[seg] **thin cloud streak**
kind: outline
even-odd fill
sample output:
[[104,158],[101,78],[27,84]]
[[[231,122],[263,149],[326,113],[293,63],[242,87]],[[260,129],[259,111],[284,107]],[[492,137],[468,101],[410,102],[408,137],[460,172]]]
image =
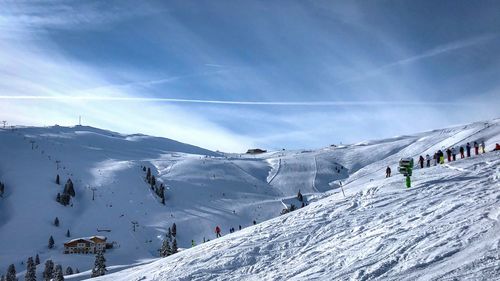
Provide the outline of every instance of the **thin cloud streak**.
[[[452,105],[463,105],[463,103],[455,102],[424,102],[402,101],[326,101],[304,102],[270,101],[239,101],[217,100],[182,99],[174,98],[160,98],[138,97],[84,96],[62,96],[58,95],[50,96],[11,96],[1,95],[0,100],[33,100],[86,101],[106,101],[129,102],[158,102],[181,103],[217,104],[228,105],[259,105],[282,106],[393,106],[397,105],[402,106],[429,106]],[[477,105],[472,102],[467,105]]]
[[450,44],[441,45],[417,55],[416,55],[403,59],[384,65],[366,72],[356,77],[337,82],[336,85],[340,85],[357,81],[362,80],[362,79],[380,74],[389,69],[399,66],[410,64],[424,59],[433,57],[461,49],[470,47],[490,41],[498,37],[498,34],[489,34],[454,42],[448,43]]

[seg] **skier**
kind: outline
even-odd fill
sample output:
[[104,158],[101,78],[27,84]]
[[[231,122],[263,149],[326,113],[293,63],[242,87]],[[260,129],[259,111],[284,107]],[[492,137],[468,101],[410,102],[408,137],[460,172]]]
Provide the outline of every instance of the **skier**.
[[253,225],[256,225],[257,224],[256,220],[253,220]]
[[216,234],[216,238],[221,237],[221,230],[219,226],[216,226],[215,230]]
[[444,153],[440,150],[439,149],[437,153],[439,164],[444,164]]
[[424,166],[424,159],[422,155],[420,155],[419,160],[420,167],[423,168]]
[[434,153],[433,160],[434,158],[434,166],[436,166],[438,162],[438,153],[436,153],[438,152]]
[[431,159],[428,153],[426,156],[426,158],[427,164],[426,162],[427,165],[425,166],[430,167],[430,163]]
[[460,146],[459,152],[460,150],[461,159],[465,158],[464,157],[464,150],[463,146]]
[[386,168],[386,178],[391,177],[391,170],[389,166]]
[[475,155],[478,155],[479,153],[479,145],[475,140],[474,143]]
[[243,229],[242,228],[241,224],[240,226],[239,224],[239,230]]
[[467,153],[467,157],[470,157],[471,155],[471,147],[470,143],[467,143],[466,148]]
[[192,242],[192,247],[195,247],[196,245],[194,240],[190,241]]
[[495,148],[493,151],[500,151],[500,144],[498,143],[496,143]]
[[483,153],[487,152],[485,150],[485,143],[483,140],[481,143],[482,153]]
[[452,162],[451,161],[452,152],[450,148],[449,147],[446,151],[448,162]]
[[456,161],[456,150],[454,146],[451,150],[452,154],[452,157],[453,161]]

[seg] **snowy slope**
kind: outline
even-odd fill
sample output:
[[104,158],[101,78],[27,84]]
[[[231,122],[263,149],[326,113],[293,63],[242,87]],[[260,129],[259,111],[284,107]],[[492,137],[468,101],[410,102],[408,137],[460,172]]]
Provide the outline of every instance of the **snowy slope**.
[[500,152],[491,152],[439,166],[414,170],[412,189],[404,189],[404,177],[397,175],[385,180],[384,171],[388,164],[395,170],[398,158],[405,156],[416,156],[454,145],[460,145],[477,140],[486,140],[488,152],[500,141],[500,120],[463,126],[380,141],[367,142],[340,148],[328,148],[311,152],[281,152],[262,156],[274,165],[271,184],[283,174],[283,185],[294,183],[284,175],[294,176],[293,168],[276,167],[276,158],[306,158],[301,160],[303,169],[297,168],[302,179],[298,183],[308,185],[318,175],[314,171],[311,159],[321,157],[339,163],[351,171],[344,184],[346,199],[335,189],[324,194],[316,194],[317,201],[304,208],[193,248],[149,264],[129,269],[94,280],[278,280],[496,280],[500,279]]
[[[288,198],[295,195],[301,187],[296,185],[283,191],[267,182],[273,167],[267,159],[238,155],[228,156],[166,139],[139,135],[125,135],[89,127],[78,126],[73,128],[55,126],[48,128],[21,128],[0,130],[0,180],[6,184],[6,192],[0,202],[0,272],[4,272],[10,263],[14,263],[22,276],[27,257],[39,254],[42,262],[47,259],[84,271],[91,268],[94,257],[90,255],[63,255],[63,243],[73,238],[97,235],[106,235],[109,242],[115,242],[115,248],[106,254],[110,266],[130,265],[158,257],[158,249],[169,226],[176,222],[178,232],[177,239],[180,247],[191,247],[191,239],[197,243],[214,238],[213,228],[217,225],[221,226],[223,235],[228,233],[230,227],[247,227],[255,220],[259,222],[278,216]],[[150,167],[158,180],[166,185],[166,204],[162,205],[144,180],[145,173],[141,170],[142,166]],[[64,183],[69,177],[75,183],[76,195],[71,206],[63,207],[55,201],[56,193],[62,193]],[[55,238],[55,249],[47,249],[48,240],[51,235]],[[56,215],[61,222],[59,228],[52,225]],[[54,183],[57,173],[61,178],[61,186]],[[132,221],[139,224],[134,232]],[[64,236],[69,228],[72,237]],[[91,199],[94,190],[95,200]]]

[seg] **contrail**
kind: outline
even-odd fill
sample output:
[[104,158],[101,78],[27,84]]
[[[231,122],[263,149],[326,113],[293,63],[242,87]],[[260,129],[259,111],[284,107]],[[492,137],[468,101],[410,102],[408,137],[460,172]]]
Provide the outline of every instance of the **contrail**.
[[27,96],[29,95],[16,96],[0,95],[0,100],[49,100],[72,101],[106,101],[129,102],[156,102],[179,103],[217,104],[230,105],[258,105],[281,106],[382,106],[386,105],[401,106],[428,106],[451,105],[463,105],[463,103],[453,102],[428,102],[406,101],[305,101],[301,102],[277,101],[241,101],[219,100],[182,99],[174,98],[131,97],[101,96],[64,96],[60,95],[48,96]]

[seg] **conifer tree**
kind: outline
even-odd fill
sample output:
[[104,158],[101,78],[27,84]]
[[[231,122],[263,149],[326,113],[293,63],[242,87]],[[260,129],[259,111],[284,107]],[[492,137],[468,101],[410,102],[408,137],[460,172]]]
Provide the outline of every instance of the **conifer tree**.
[[77,274],[81,272],[78,270],[80,269],[76,268],[75,273],[77,273]]
[[56,200],[57,202],[61,203],[61,194],[59,193],[57,193]]
[[174,254],[178,252],[178,248],[176,239],[174,238],[172,246],[171,254]]
[[173,237],[176,237],[177,232],[176,231],[176,225],[177,224],[173,223],[172,228],[172,233]]
[[0,276],[0,281],[5,281],[5,276],[3,275]]
[[59,220],[57,216],[54,221],[54,224],[57,228],[59,225]]
[[60,183],[60,179],[59,174],[57,174],[56,179],[56,184],[59,185]]
[[156,184],[156,180],[154,175],[152,175],[151,178],[151,182],[150,182],[152,189]]
[[70,234],[70,230],[68,229],[66,233],[66,237],[70,237],[71,235]]
[[145,173],[146,171],[146,167],[144,165],[142,169]]
[[151,178],[151,171],[149,167],[147,169],[146,179],[149,184],[151,181],[150,182]]
[[59,264],[55,266],[55,268],[54,275],[52,280],[55,281],[64,281],[63,271],[62,270],[62,266]]
[[45,268],[43,272],[43,279],[46,281],[48,281],[53,278],[54,268],[54,263],[50,259],[45,262]]
[[36,281],[36,267],[35,262],[34,262],[32,257],[29,257],[26,264],[27,266],[27,268],[25,276],[25,281]]
[[71,196],[71,197],[75,197],[75,192],[73,183],[71,179],[68,179],[68,180],[65,186],[63,194],[64,193],[65,193]]
[[94,267],[92,270],[91,278],[100,276],[105,275],[106,271],[105,259],[103,254],[100,250],[96,255],[95,260]]
[[66,270],[66,275],[72,275],[73,274],[73,270],[69,265]]
[[4,198],[3,197],[3,196],[5,188],[4,184],[1,182],[0,183],[0,197]]
[[161,257],[165,257],[170,255],[172,250],[171,249],[169,242],[167,238],[166,237],[163,241],[162,246],[160,250],[160,255]]
[[39,265],[40,263],[40,259],[38,254],[36,254],[35,261],[35,265]]
[[6,273],[5,280],[8,281],[17,281],[16,274],[16,270],[14,264],[10,264],[7,270],[7,275]]
[[168,232],[166,236],[170,239],[168,240],[172,240],[172,232],[170,226],[168,229]]
[[54,240],[52,236],[50,236],[48,244],[48,248],[51,249],[54,247]]

